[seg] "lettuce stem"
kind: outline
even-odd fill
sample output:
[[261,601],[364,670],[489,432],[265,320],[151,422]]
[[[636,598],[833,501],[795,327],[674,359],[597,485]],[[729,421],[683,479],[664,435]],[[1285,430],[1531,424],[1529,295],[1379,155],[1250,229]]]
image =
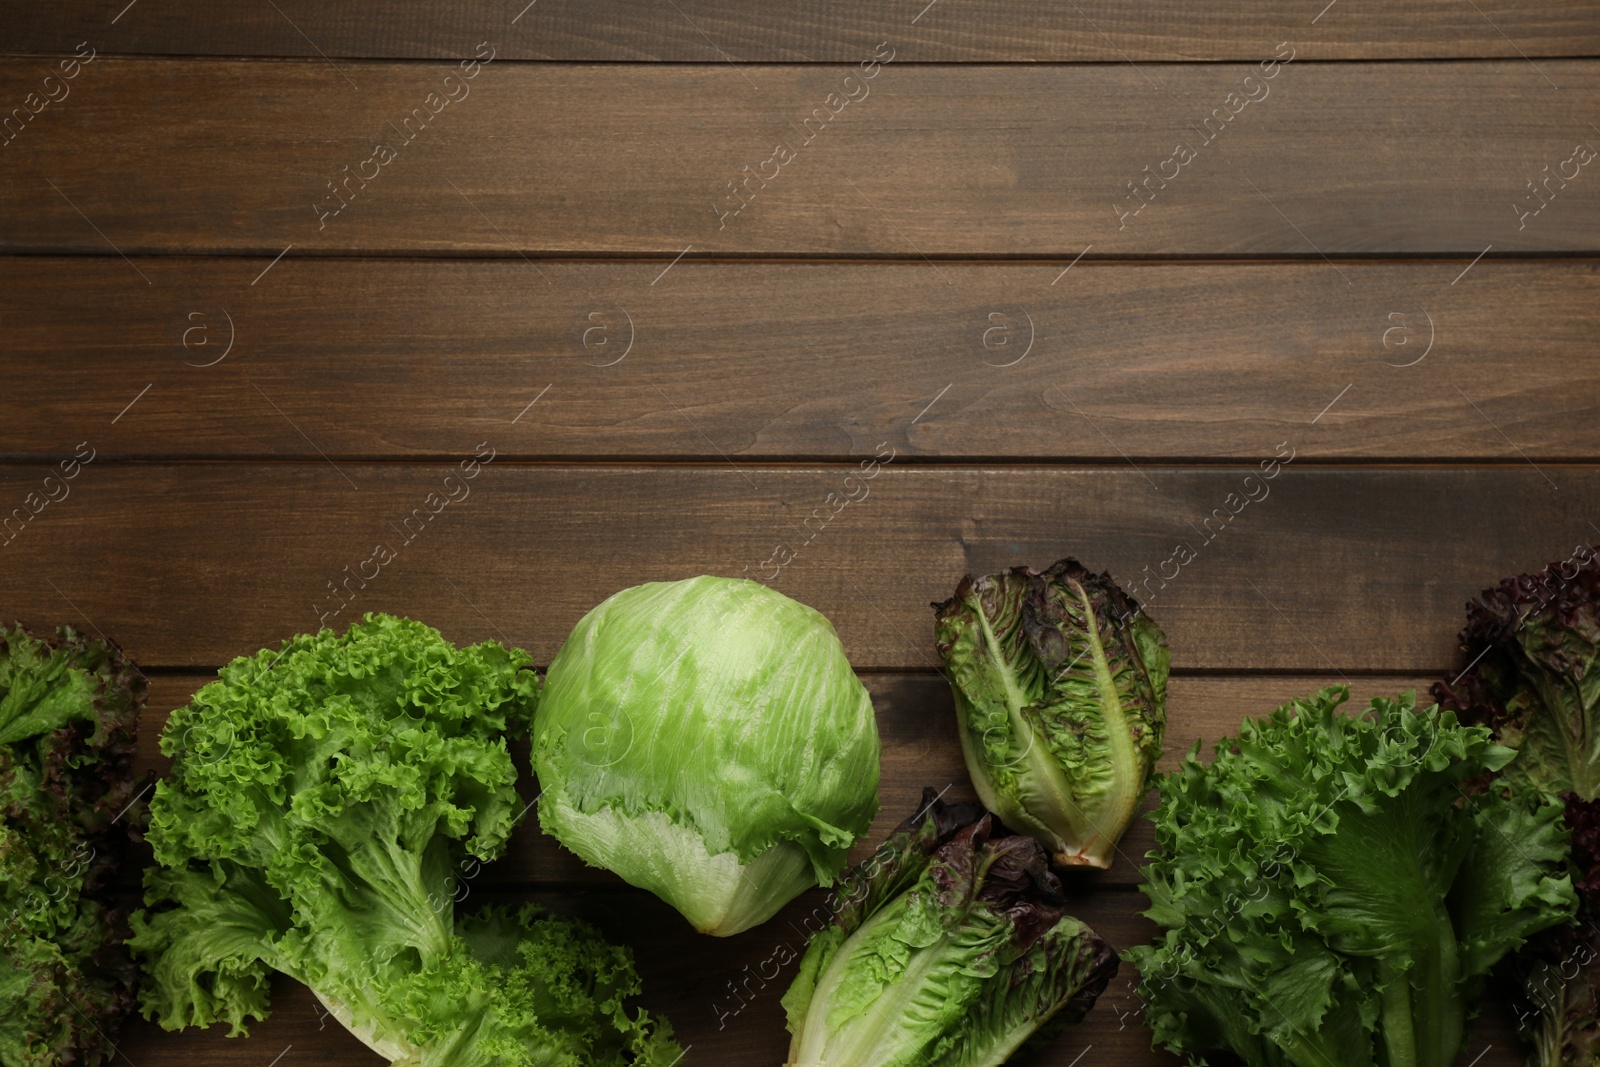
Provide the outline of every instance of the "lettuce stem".
[[1379,984],[1382,988],[1381,999],[1382,1024],[1380,1028],[1387,1053],[1387,1067],[1420,1067],[1417,1047],[1410,982],[1405,972],[1399,968],[1391,957],[1378,957]]

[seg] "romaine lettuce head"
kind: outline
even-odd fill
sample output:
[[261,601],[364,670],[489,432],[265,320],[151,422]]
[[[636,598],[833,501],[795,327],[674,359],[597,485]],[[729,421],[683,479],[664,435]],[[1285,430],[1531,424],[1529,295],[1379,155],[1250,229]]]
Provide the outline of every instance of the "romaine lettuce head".
[[795,979],[783,999],[792,1038],[787,1067],[996,1067],[1027,1042],[1043,1043],[1083,1017],[1119,967],[1115,952],[1085,924],[1066,914],[1061,888],[1040,845],[1030,837],[1005,833],[990,814],[970,805],[946,805],[927,789],[920,810],[843,880],[832,901],[833,920],[811,939]]
[[551,665],[536,722],[534,756],[542,791],[538,809],[543,828],[584,859],[660,896],[703,932],[728,936],[763,922],[807,887],[832,884],[853,841],[866,832],[877,809],[880,747],[872,705],[829,621],[818,612],[753,581],[704,576],[681,581],[640,585],[615,594],[580,620]]
[[170,718],[160,744],[174,765],[154,795],[149,836],[159,865],[145,873],[147,911],[134,916],[134,947],[148,963],[143,1009],[167,1030],[226,1021],[235,1033],[267,1014],[270,971],[277,970],[308,985],[335,1018],[377,1053],[404,1067],[488,1067],[667,1066],[679,1056],[666,1028],[622,1009],[622,999],[638,991],[630,957],[585,927],[527,910],[455,914],[459,884],[501,853],[523,811],[506,736],[527,731],[539,687],[527,653],[491,642],[458,649],[430,627],[408,619],[369,615],[341,636],[330,630],[294,637],[280,651],[235,660]]
[[1042,573],[1025,566],[979,578],[965,577],[950,600],[934,604],[937,646],[954,693],[962,751],[981,800],[1011,828],[1035,836],[1060,864],[1109,868],[1120,837],[1136,812],[1161,749],[1170,656],[1162,631],[1107,574],[1094,575],[1074,559],[1063,559]]
[[1229,1051],[1254,1067],[1369,1067],[1373,1064],[1449,1067],[1462,1049],[1466,1020],[1483,990],[1486,972],[1531,935],[1571,918],[1576,898],[1564,866],[1567,846],[1558,808],[1535,796],[1469,792],[1471,781],[1504,765],[1513,753],[1437,706],[1417,712],[1412,694],[1375,701],[1359,718],[1338,712],[1349,691],[1333,686],[1243,726],[1239,736],[1218,741],[1214,762],[1201,763],[1198,743],[1180,768],[1160,778],[1161,803],[1154,816],[1159,851],[1143,870],[1150,918],[1164,928],[1153,945],[1134,948],[1126,956],[1139,969],[1146,1016],[1158,1042],[1199,1064],[1215,1051]]

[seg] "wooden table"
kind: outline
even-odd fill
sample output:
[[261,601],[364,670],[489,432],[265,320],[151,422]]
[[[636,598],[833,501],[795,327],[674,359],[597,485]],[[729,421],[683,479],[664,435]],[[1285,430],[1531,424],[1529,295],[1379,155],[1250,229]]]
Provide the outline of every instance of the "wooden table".
[[[1600,0],[1191,5],[820,0],[792,9],[723,0],[352,4],[0,0],[0,453],[0,514],[15,516],[59,459],[91,456],[64,496],[7,528],[0,551],[0,614],[41,627],[67,621],[115,637],[155,679],[141,748],[151,769],[164,717],[227,659],[369,610],[412,614],[462,642],[498,637],[548,662],[579,615],[622,586],[707,572],[762,579],[832,617],[877,703],[885,745],[880,838],[928,784],[968,791],[945,687],[934,671],[929,608],[965,574],[1072,555],[1118,576],[1166,628],[1175,654],[1167,759],[1311,687],[1347,679],[1358,698],[1425,685],[1455,663],[1464,600],[1505,573],[1533,568],[1600,538],[1599,170]],[[729,984],[798,936],[792,911],[731,941],[698,937],[662,904],[569,857],[527,825],[475,894],[542,900],[636,946],[650,1005],[671,1017],[696,1065],[781,1064],[786,1043],[775,980],[736,1011]],[[365,1064],[377,1061],[284,981],[271,1019],[243,1039],[130,1025],[120,1049],[131,1064]],[[1156,1064],[1126,970],[1085,1023],[1029,1064]],[[1080,914],[1122,947],[1150,936],[1132,863],[1073,881]],[[1487,1067],[1519,1062],[1503,1006],[1492,1005],[1464,1055]],[[826,500],[869,455],[891,456],[865,497],[822,524]],[[448,468],[474,452],[492,456],[466,498],[435,507]],[[1266,496],[1236,505],[1248,473],[1289,456]],[[381,544],[397,556],[370,580],[352,576]],[[1144,824],[1122,846],[1136,858],[1152,843]]]

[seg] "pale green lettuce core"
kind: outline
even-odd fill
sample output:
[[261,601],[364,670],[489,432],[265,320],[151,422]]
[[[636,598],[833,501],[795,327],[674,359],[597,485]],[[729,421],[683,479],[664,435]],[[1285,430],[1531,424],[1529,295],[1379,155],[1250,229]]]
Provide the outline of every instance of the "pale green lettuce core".
[[848,847],[866,832],[877,809],[880,747],[873,708],[830,622],[818,612],[753,581],[705,576],[676,582],[649,583],[618,592],[581,619],[550,667],[534,732],[541,826],[576,854],[665,899],[703,932],[726,936],[757,925],[813,884],[830,885],[844,865]]

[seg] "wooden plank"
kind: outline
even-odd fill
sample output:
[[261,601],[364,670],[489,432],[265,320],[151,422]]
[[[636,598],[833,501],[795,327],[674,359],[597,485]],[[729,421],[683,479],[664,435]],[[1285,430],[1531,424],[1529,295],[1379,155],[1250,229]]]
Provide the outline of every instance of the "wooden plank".
[[1092,62],[1251,60],[1281,40],[1304,41],[1307,53],[1319,59],[1352,59],[1583,56],[1600,52],[1600,7],[1587,0],[1548,6],[1525,0],[1486,0],[1477,7],[1434,4],[1385,5],[1353,1],[1319,14],[1314,5],[1291,9],[1255,0],[1215,10],[1086,0],[1077,7],[981,0],[943,9],[921,2],[868,11],[842,0],[823,0],[795,10],[753,8],[736,0],[680,0],[676,8],[635,0],[517,4],[399,2],[383,6],[280,0],[277,6],[202,6],[194,1],[124,10],[126,0],[62,6],[4,0],[0,12],[10,51],[69,51],[87,37],[106,51],[121,53],[450,59],[470,52],[480,39],[491,38],[507,58],[557,60],[752,62],[851,62],[891,39],[907,61]]
[[[933,674],[868,674],[862,677],[875,703],[883,749],[879,815],[870,834],[855,847],[853,863],[866,858],[904,818],[918,808],[925,785],[945,792],[947,798],[975,800],[955,730],[954,712],[947,683]],[[1204,758],[1211,758],[1210,746],[1221,737],[1237,735],[1242,719],[1263,715],[1291,698],[1343,680],[1336,676],[1182,676],[1172,679],[1168,702],[1169,732],[1158,770],[1173,770],[1198,740],[1206,743]],[[541,832],[531,814],[516,832],[502,860],[484,869],[468,891],[513,885],[550,887],[623,885],[613,874],[587,865]],[[214,677],[211,673],[153,677],[149,703],[141,724],[136,773],[166,774],[171,763],[159,752],[158,741],[171,709],[187,703],[192,693]],[[1110,889],[1139,884],[1138,868],[1154,845],[1153,826],[1141,819],[1127,831],[1112,869],[1104,872],[1077,872],[1081,884]],[[1426,691],[1434,678],[1423,676],[1351,677],[1351,710],[1359,710],[1370,698],[1414,690],[1424,705],[1432,702]],[[534,797],[538,791],[531,778],[523,782],[523,795]]]
[[[855,465],[814,468],[478,466],[469,481],[454,466],[320,463],[80,466],[74,482],[45,481],[51,468],[17,464],[0,468],[0,517],[37,502],[43,507],[3,548],[6,613],[39,625],[82,616],[123,642],[137,662],[153,667],[217,664],[321,623],[343,629],[360,611],[387,610],[427,619],[456,640],[502,635],[547,663],[576,619],[611,591],[640,582],[709,573],[760,577],[832,618],[857,669],[930,669],[931,601],[947,597],[963,574],[1074,555],[1121,578],[1167,629],[1179,669],[1434,673],[1454,663],[1463,602],[1506,573],[1531,569],[1596,539],[1588,517],[1600,510],[1600,468],[1355,469],[1279,465],[1262,481],[1256,468],[1010,469],[879,466],[868,480]],[[527,419],[505,437],[537,430]]]
[[[824,903],[820,893],[806,895],[767,924],[730,939],[708,938],[691,932],[677,915],[648,895],[633,891],[592,891],[587,893],[545,892],[532,897],[558,914],[584,917],[614,941],[633,946],[644,990],[641,1003],[670,1020],[681,1043],[690,1048],[684,1063],[776,1065],[783,1063],[788,1041],[780,999],[797,965],[783,962],[802,949],[805,917]],[[367,1067],[381,1062],[324,1014],[311,994],[294,982],[281,979],[273,984],[273,1018],[252,1028],[249,1038],[227,1040],[222,1027],[171,1035],[143,1023],[133,1023],[118,1045],[133,1063],[164,1062],[179,1054],[198,1067],[260,1065],[283,1053],[282,1064],[315,1063],[341,1067]],[[1091,1048],[1083,1062],[1126,1067],[1178,1067],[1179,1058],[1150,1049],[1150,1033],[1143,1024],[1137,972],[1125,963],[1085,1019],[1043,1049],[1012,1058],[1012,1067],[1068,1067]],[[1148,940],[1154,925],[1136,914],[1145,906],[1142,894],[1122,892],[1073,893],[1073,912],[1119,949]],[[1521,1061],[1509,1006],[1502,997],[1488,997],[1481,1017],[1472,1022],[1462,1062],[1484,1067],[1519,1067]],[[730,985],[745,992],[736,999]],[[763,984],[760,975],[776,975]]]
[[[1263,48],[1271,80],[1255,65],[1187,64],[1159,69],[1159,89],[1129,64],[1031,67],[877,65],[870,81],[857,66],[477,65],[469,82],[454,65],[369,62],[342,75],[322,63],[98,59],[81,67],[60,104],[37,103],[47,69],[35,58],[0,62],[0,100],[42,108],[0,152],[0,250],[94,252],[224,251],[300,257],[310,253],[637,254],[659,257],[662,271],[677,255],[990,256],[1049,258],[1064,267],[1074,256],[1436,254],[1600,251],[1600,184],[1586,167],[1600,140],[1590,125],[1600,93],[1600,65],[1572,60],[1392,64],[1277,62],[1294,51]],[[640,277],[664,297],[676,279]]]
[[[1322,263],[1081,263],[1062,279],[1057,265],[945,264],[946,287],[926,264],[682,263],[655,289],[656,264],[545,263],[546,288],[522,261],[287,260],[252,289],[270,259],[139,258],[147,287],[117,258],[0,256],[7,358],[0,366],[0,394],[21,399],[0,422],[0,456],[64,456],[92,435],[101,457],[276,456],[311,460],[448,455],[468,440],[499,439],[518,412],[538,431],[504,444],[507,458],[843,459],[888,445],[907,458],[1139,461],[1257,457],[1291,434],[1305,459],[1569,460],[1600,456],[1600,430],[1587,399],[1600,393],[1600,269],[1594,261],[1480,262],[1457,287],[1458,263],[1346,263],[1347,287]],[[149,383],[138,411],[105,432],[105,423]],[[1338,396],[1338,404],[1305,440],[1299,430]],[[1486,413],[1516,444],[1487,429]]]

